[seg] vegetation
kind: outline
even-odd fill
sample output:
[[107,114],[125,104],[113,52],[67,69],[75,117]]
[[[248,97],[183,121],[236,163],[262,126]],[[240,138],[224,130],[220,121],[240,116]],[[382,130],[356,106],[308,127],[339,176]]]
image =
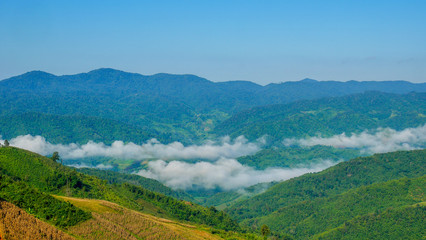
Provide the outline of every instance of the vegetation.
[[101,179],[105,180],[110,184],[117,184],[128,183],[133,185],[140,186],[150,191],[163,194],[167,196],[173,197],[179,199],[190,201],[192,200],[191,196],[182,191],[175,191],[170,188],[165,186],[161,183],[156,180],[147,178],[137,175],[133,174],[129,174],[112,171],[106,170],[102,170],[91,168],[81,168],[79,169],[75,169],[79,172],[89,175],[95,176]]
[[333,98],[326,98],[317,100],[303,101],[282,105],[273,105],[254,108],[237,114],[223,122],[216,127],[216,132],[223,135],[228,134],[234,137],[242,134],[250,139],[256,139],[265,135],[270,136],[273,141],[282,141],[284,138],[316,136],[319,132],[322,136],[329,136],[346,132],[347,134],[360,132],[369,129],[375,129],[381,127],[389,127],[397,130],[401,130],[408,127],[416,127],[426,123],[426,93],[412,93],[404,95],[389,94],[374,92]]
[[[108,184],[106,180],[102,180],[95,177],[86,175],[78,172],[71,168],[62,165],[53,161],[49,158],[21,149],[10,147],[8,148],[0,148],[0,169],[6,174],[15,178],[25,180],[26,183],[48,193],[60,195],[107,200],[135,210],[144,211],[154,214],[158,214],[169,218],[207,225],[215,228],[227,230],[240,230],[239,225],[226,214],[213,208],[208,209],[201,206],[150,191],[139,186],[132,185],[128,183]],[[32,197],[33,193],[30,191],[24,199],[36,199],[39,197]],[[4,193],[14,193],[10,189]],[[5,184],[6,188],[12,186],[11,184]],[[58,225],[63,224],[59,222]]]
[[406,206],[399,208],[391,208],[384,211],[380,211],[357,217],[345,223],[338,227],[313,236],[313,239],[322,239],[326,240],[341,239],[413,239],[411,240],[423,239],[426,235],[425,224],[426,208],[424,203],[420,204],[415,204],[411,206]]
[[275,167],[292,168],[317,164],[321,164],[326,160],[335,162],[352,159],[361,155],[360,151],[353,149],[338,149],[326,146],[314,146],[303,148],[299,147],[277,148],[276,147],[264,149],[253,155],[244,156],[237,159],[240,163],[254,167],[258,169],[264,169],[270,167]]
[[328,229],[332,229],[340,226],[346,222],[358,217],[373,213],[380,213],[389,209],[397,209],[426,201],[424,194],[426,190],[426,176],[416,178],[407,178],[369,185],[356,188],[335,196],[304,201],[281,208],[269,215],[261,218],[258,224],[266,224],[276,231],[289,234],[297,239],[305,239],[322,232]]
[[[372,110],[369,114],[345,97],[318,101],[320,105],[308,102],[285,106],[271,106],[238,114],[222,124],[218,125],[232,114],[255,107],[276,104],[284,104],[302,100],[329,97],[337,97],[369,91],[378,91],[401,94],[406,94],[412,91],[425,92],[426,85],[399,81],[387,82],[330,82],[302,81],[262,86],[249,82],[239,81],[215,83],[193,75],[180,75],[160,74],[146,76],[109,69],[99,69],[88,73],[64,76],[58,76],[38,71],[31,72],[1,81],[0,92],[2,99],[0,103],[0,134],[9,139],[23,134],[42,135],[52,142],[59,143],[67,143],[72,142],[85,143],[90,140],[109,143],[114,140],[132,141],[138,143],[154,137],[163,142],[181,141],[187,144],[216,136],[229,134],[236,136],[243,134],[253,139],[268,134],[273,137],[311,135],[318,133],[330,134],[381,126],[397,126],[402,123],[401,127],[416,126],[426,121],[415,112],[424,113],[421,101],[419,111],[412,111],[411,99],[385,94],[393,101],[366,98],[365,104],[373,99],[374,103],[367,106]],[[408,107],[405,112],[394,108],[394,104]],[[298,113],[283,109],[296,109],[298,106],[302,112]],[[252,122],[254,116],[259,120]],[[388,109],[395,110],[393,115]]]
[[93,239],[118,239],[171,239],[220,239],[204,230],[192,225],[185,224],[133,211],[110,202],[99,200],[81,199],[65,197],[59,197],[72,203],[77,206],[88,211],[92,212],[93,218],[90,220],[69,229],[70,233],[88,240]]
[[368,157],[361,157],[345,162],[340,163],[319,173],[308,174],[282,182],[273,186],[263,193],[246,200],[237,202],[226,210],[229,214],[247,225],[250,223],[256,222],[259,217],[268,215],[274,212],[278,209],[305,201],[312,200],[319,198],[332,197],[354,188],[405,177],[411,178],[420,177],[425,175],[425,167],[424,162],[426,150],[418,150],[414,151],[404,151],[382,154],[378,154]]
[[72,226],[89,219],[92,216],[88,213],[83,211],[68,203],[59,200],[47,194],[29,186],[24,181],[16,181],[9,177],[8,176],[0,175],[0,199],[3,199],[25,210],[29,213],[58,227],[65,227]]
[[75,238],[48,224],[37,219],[21,209],[12,204],[5,201],[0,201],[0,239],[14,240],[29,239],[52,240],[71,240]]

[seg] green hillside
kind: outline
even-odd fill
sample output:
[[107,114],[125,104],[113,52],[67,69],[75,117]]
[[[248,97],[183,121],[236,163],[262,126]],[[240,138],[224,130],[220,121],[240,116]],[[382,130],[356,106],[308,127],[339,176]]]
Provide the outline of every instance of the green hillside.
[[426,212],[426,208],[424,203],[420,204],[416,204],[399,208],[392,208],[385,211],[372,213],[357,217],[345,223],[338,227],[313,236],[313,239],[331,240],[335,239],[338,240],[343,239],[347,240],[352,239],[409,239],[415,240],[426,238],[426,231],[424,227],[426,224],[425,220]]
[[343,160],[348,160],[360,156],[361,154],[359,150],[351,149],[339,149],[327,146],[321,146],[308,147],[300,148],[302,147],[296,147],[278,148],[276,147],[264,149],[253,155],[240,157],[237,159],[240,163],[254,167],[258,169],[264,169],[270,167],[274,167],[295,168],[303,166],[308,166],[314,164],[321,164],[325,160],[335,162]]
[[[399,128],[417,126],[425,122],[424,117],[420,117],[418,113],[424,114],[424,98],[417,101],[419,109],[412,108],[414,98],[398,97],[394,94],[405,94],[418,96],[409,92],[425,92],[426,84],[417,84],[401,81],[375,82],[341,82],[308,80],[262,86],[246,81],[236,81],[216,83],[193,75],[158,74],[147,76],[110,69],[99,69],[87,73],[59,76],[39,71],[35,71],[0,81],[0,134],[10,139],[20,134],[40,134],[52,142],[76,142],[83,143],[89,140],[108,142],[118,139],[129,141],[141,142],[154,136],[163,142],[177,141],[191,143],[218,136],[230,134],[235,137],[243,134],[253,139],[267,134],[275,138],[312,135],[320,132],[326,135],[348,131],[361,131],[367,128],[372,128],[389,126]],[[367,91],[379,91],[393,94],[370,93],[369,98],[362,95]],[[270,104],[286,104],[307,99],[312,100],[283,106]],[[350,94],[362,94],[357,97],[342,97]],[[93,125],[95,119],[99,120],[99,126]],[[382,96],[390,96],[391,100],[387,100]]]
[[225,210],[232,216],[245,224],[252,222],[257,218],[268,215],[274,212],[278,209],[305,201],[312,200],[318,198],[331,197],[342,193],[354,188],[405,177],[410,178],[420,177],[426,174],[425,168],[426,150],[417,150],[415,151],[401,151],[383,154],[378,154],[368,157],[361,157],[345,162],[340,163],[332,167],[318,173],[306,174],[302,176],[291,179],[275,185],[263,193],[244,201],[237,202],[237,203]]
[[127,183],[117,184],[108,184],[106,180],[102,180],[98,178],[80,173],[71,168],[63,166],[46,157],[21,149],[10,147],[2,147],[0,150],[0,169],[3,174],[22,181],[29,185],[47,193],[52,194],[94,199],[101,199],[110,201],[132,209],[158,215],[164,217],[179,220],[188,221],[199,224],[204,224],[216,228],[228,230],[238,230],[239,226],[227,215],[213,208],[206,208],[147,190],[145,188]]
[[106,170],[101,170],[93,168],[82,168],[78,169],[75,169],[79,172],[89,175],[95,176],[101,179],[106,180],[110,184],[117,184],[128,183],[133,185],[140,186],[146,189],[154,192],[159,193],[172,197],[179,199],[190,201],[192,200],[191,196],[186,193],[182,191],[175,191],[159,182],[156,180],[148,178],[133,174],[129,174],[112,171]]
[[[257,224],[261,225],[266,224],[273,230],[288,234],[297,239],[305,239],[330,229],[336,228],[357,217],[373,213],[379,213],[391,209],[397,209],[425,201],[426,183],[426,176],[416,178],[405,178],[398,180],[393,180],[382,183],[378,183],[349,190],[336,196],[304,201],[281,208],[269,215],[261,218]],[[418,234],[420,229],[416,229]],[[417,217],[411,220],[419,219]]]
[[68,203],[59,200],[25,183],[25,181],[15,180],[6,175],[0,174],[0,199],[11,203],[27,211],[28,213],[32,214],[38,218],[48,222],[59,227],[66,227],[73,226],[90,218],[90,214]]
[[73,143],[85,144],[90,140],[97,142],[103,142],[110,145],[115,140],[131,141],[140,144],[151,138],[167,141],[167,139],[162,139],[160,134],[152,128],[144,127],[137,127],[120,122],[103,118],[93,117],[88,117],[80,115],[66,116],[38,113],[24,113],[15,115],[0,117],[0,134],[5,139],[10,139],[20,135],[25,135],[29,134],[34,136],[38,135],[42,136],[52,143],[60,144]]
[[349,134],[354,132],[357,133],[370,129],[389,127],[397,130],[401,130],[408,127],[416,127],[426,123],[426,93],[412,93],[401,95],[373,92],[368,93],[352,95],[342,97],[326,98],[317,100],[303,101],[281,105],[273,105],[255,108],[236,114],[227,120],[218,125],[215,129],[216,134],[236,136],[243,135],[250,139],[256,139],[265,135],[270,136],[273,141],[281,141],[285,138],[314,136],[318,134],[322,136],[329,136],[345,132]]

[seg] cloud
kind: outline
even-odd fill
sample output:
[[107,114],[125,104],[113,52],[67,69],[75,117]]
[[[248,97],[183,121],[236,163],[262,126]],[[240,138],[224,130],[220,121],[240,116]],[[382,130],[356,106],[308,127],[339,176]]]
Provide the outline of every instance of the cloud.
[[291,145],[308,146],[320,145],[331,146],[338,148],[356,148],[368,153],[381,153],[402,150],[411,150],[426,147],[426,125],[415,128],[408,128],[401,131],[397,131],[389,128],[379,128],[371,132],[367,131],[357,134],[353,133],[349,136],[344,133],[327,138],[319,137],[313,137],[306,139],[286,139],[283,141],[284,145],[289,146]]
[[95,166],[92,165],[88,165],[84,163],[80,163],[82,164],[70,164],[66,166],[77,168],[94,168],[104,170],[109,170],[115,168],[111,165],[99,164]]
[[263,170],[257,170],[251,167],[245,166],[234,159],[222,158],[214,162],[209,162],[203,161],[195,163],[190,163],[179,161],[175,161],[167,162],[162,160],[152,161],[148,163],[148,169],[140,171],[136,174],[146,177],[155,179],[172,188],[186,190],[202,188],[205,189],[214,189],[218,188],[225,191],[230,190],[240,189],[260,183],[266,182],[286,180],[310,172],[317,172],[333,165],[332,161],[325,161],[321,164],[318,164],[314,166],[289,169],[281,168],[271,168]]
[[77,159],[89,157],[111,157],[125,159],[143,160],[144,159],[161,159],[165,160],[184,159],[197,159],[216,160],[222,157],[231,158],[252,154],[260,150],[260,146],[264,143],[262,139],[256,142],[250,142],[242,136],[237,138],[232,141],[229,137],[224,137],[218,142],[209,141],[202,145],[195,145],[185,146],[179,142],[175,142],[168,144],[163,144],[154,139],[149,140],[146,144],[139,145],[132,143],[125,143],[122,141],[115,141],[109,146],[102,143],[96,143],[90,140],[87,144],[81,145],[73,143],[64,145],[62,144],[53,144],[49,142],[42,136],[37,136],[26,135],[19,136],[10,140],[10,145],[29,150],[44,155],[49,155],[57,151],[63,159]]

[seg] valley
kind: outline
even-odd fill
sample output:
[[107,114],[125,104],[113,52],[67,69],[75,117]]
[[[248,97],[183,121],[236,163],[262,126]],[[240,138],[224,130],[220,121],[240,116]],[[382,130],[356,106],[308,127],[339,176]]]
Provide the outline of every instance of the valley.
[[[24,233],[21,227],[31,221],[31,229],[45,229],[36,233],[40,238],[99,239],[265,239],[260,230],[266,226],[270,231],[269,239],[379,239],[382,235],[388,238],[418,239],[424,237],[424,206],[426,149],[426,84],[401,81],[367,82],[348,82],[304,80],[263,86],[247,81],[213,82],[199,76],[166,74],[144,75],[109,69],[98,69],[86,73],[58,76],[45,72],[35,71],[0,81],[0,180],[1,219],[0,232],[2,239],[19,239],[34,233]],[[19,222],[16,228],[9,227],[14,220]],[[51,157],[56,151],[58,159]]]

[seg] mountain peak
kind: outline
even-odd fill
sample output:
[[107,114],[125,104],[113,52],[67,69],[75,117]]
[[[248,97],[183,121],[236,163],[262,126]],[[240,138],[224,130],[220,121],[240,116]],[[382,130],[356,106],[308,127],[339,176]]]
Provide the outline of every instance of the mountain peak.
[[308,78],[304,78],[306,79],[300,80],[300,82],[307,83],[315,83],[319,81],[312,79]]

